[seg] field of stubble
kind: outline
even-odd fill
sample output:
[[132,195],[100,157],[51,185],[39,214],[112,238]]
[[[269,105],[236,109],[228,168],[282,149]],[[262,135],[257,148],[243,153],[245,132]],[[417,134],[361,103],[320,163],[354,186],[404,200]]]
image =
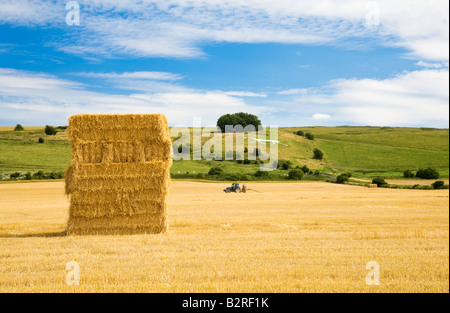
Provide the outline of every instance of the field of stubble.
[[[320,183],[255,183],[247,185],[254,190],[244,194],[225,194],[221,191],[227,184],[182,182],[173,182],[170,195],[169,232],[163,235],[106,236],[67,237],[62,235],[67,217],[68,201],[63,194],[64,182],[0,184],[0,292],[449,292],[449,194],[447,190],[439,191],[376,189]],[[80,264],[80,286],[66,285],[66,264],[71,260]],[[365,278],[368,272],[366,265],[371,260],[380,264],[380,286],[367,286]]]

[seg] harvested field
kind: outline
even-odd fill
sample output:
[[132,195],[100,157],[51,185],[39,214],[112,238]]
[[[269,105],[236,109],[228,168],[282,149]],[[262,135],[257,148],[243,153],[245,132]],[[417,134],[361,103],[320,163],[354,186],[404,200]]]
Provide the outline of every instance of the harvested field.
[[390,184],[407,185],[429,185],[433,184],[436,180],[444,181],[445,184],[449,184],[449,180],[448,178],[444,178],[444,179],[434,179],[429,180],[421,179],[387,179],[386,182]]
[[[227,183],[199,183],[174,181],[169,194],[168,233],[160,235],[91,236],[71,237],[60,234],[66,227],[69,203],[64,195],[64,182],[16,183],[0,185],[0,292],[262,292],[449,292],[449,190],[427,191],[415,190],[372,189],[352,186],[318,183],[250,183],[248,194],[226,194],[221,191]],[[80,286],[69,286],[65,284],[66,264],[69,260],[80,263]],[[366,286],[366,265],[370,260],[380,263],[380,286]]]

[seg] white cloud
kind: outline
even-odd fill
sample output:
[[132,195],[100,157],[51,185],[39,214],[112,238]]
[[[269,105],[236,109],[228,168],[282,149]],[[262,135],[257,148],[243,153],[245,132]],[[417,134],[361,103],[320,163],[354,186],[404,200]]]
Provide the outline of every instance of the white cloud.
[[415,65],[420,66],[426,68],[436,69],[447,68],[449,67],[449,63],[447,62],[428,62],[420,61],[415,64]]
[[327,114],[322,114],[319,113],[315,114],[311,117],[315,120],[317,120],[330,119],[331,117],[331,116]]
[[[84,113],[165,113],[171,125],[191,123],[193,118],[197,116],[202,118],[204,123],[214,125],[219,115],[241,111],[257,114],[267,109],[262,106],[258,107],[250,105],[240,98],[231,96],[221,91],[213,92],[183,88],[175,91],[160,92],[131,93],[127,95],[109,94],[87,90],[84,86],[76,82],[61,79],[55,76],[47,74],[0,68],[0,122],[10,124],[21,123],[31,125],[55,124],[60,125],[65,123],[70,115]],[[153,75],[138,75],[136,76],[153,77]],[[125,73],[124,77],[135,76]],[[122,77],[120,73],[115,75]]]
[[58,48],[66,52],[88,56],[114,56],[119,54],[150,57],[155,56],[186,58],[202,56],[201,44],[208,42],[333,44],[345,43],[347,39],[371,39],[371,43],[407,48],[412,58],[437,61],[449,61],[449,3],[445,0],[399,0],[395,1],[385,0],[376,1],[380,8],[380,25],[376,27],[366,27],[366,17],[370,12],[370,8],[366,6],[369,1],[353,0],[318,0],[314,1],[304,0],[226,0],[151,0],[147,1],[127,0],[116,0],[80,1],[82,13],[81,26],[77,28],[71,28],[65,25],[64,1],[48,1],[3,0],[0,4],[0,23],[10,23],[16,25],[42,25],[51,24],[69,31],[76,30],[64,41],[57,43]]
[[280,95],[306,95],[310,90],[306,88],[303,88],[299,89],[294,89],[284,90],[277,93]]
[[449,127],[449,69],[429,69],[402,73],[392,78],[380,80],[372,79],[343,79],[332,81],[322,88],[315,88],[302,95],[286,95],[291,99],[284,100],[279,106],[285,110],[292,112],[290,116],[295,117],[299,115],[305,117],[308,113],[315,120],[313,115],[319,108],[333,116],[333,123],[354,125],[391,126],[416,126]]
[[165,72],[143,71],[136,72],[112,73],[94,73],[90,72],[86,73],[76,73],[81,76],[100,78],[117,79],[131,79],[154,80],[166,80],[173,81],[182,79],[181,75]]
[[268,94],[264,93],[244,92],[240,91],[230,91],[228,92],[223,92],[224,95],[242,97],[253,97],[266,98]]
[[[243,111],[258,115],[264,123],[283,126],[314,125],[369,125],[449,127],[449,73],[448,69],[427,69],[399,74],[392,78],[380,80],[372,79],[343,79],[332,81],[323,87],[279,92],[214,91],[192,89],[165,82],[166,90],[130,89],[137,91],[122,95],[90,91],[86,85],[47,74],[0,68],[0,122],[4,124],[64,124],[69,115],[83,113],[154,113],[161,112],[166,114],[171,125],[192,123],[192,117],[201,117],[205,125],[213,125],[218,117],[223,114]],[[118,76],[120,81],[131,80],[131,85],[139,80],[123,78],[137,75],[126,73],[114,73],[110,81],[114,84],[118,83],[114,81]],[[136,76],[147,77],[171,77],[142,74]],[[150,83],[162,83],[149,79]],[[89,76],[96,77],[95,72]]]

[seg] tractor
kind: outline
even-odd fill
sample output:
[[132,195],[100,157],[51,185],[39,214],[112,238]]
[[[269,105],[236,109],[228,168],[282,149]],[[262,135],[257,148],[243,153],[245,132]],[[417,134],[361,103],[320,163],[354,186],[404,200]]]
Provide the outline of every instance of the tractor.
[[228,187],[225,189],[224,190],[225,193],[230,193],[232,192],[239,193],[243,192],[244,194],[246,191],[246,186],[244,185],[243,184],[242,189],[240,188],[239,183],[233,183],[231,187]]

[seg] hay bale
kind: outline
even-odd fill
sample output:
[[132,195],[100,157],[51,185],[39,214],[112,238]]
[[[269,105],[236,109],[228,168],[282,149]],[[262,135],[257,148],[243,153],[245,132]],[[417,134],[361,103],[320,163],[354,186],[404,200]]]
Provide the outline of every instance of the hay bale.
[[70,207],[67,231],[69,235],[161,233],[167,230],[167,205],[166,200],[170,185],[170,167],[172,163],[172,145],[166,118],[160,114],[151,115],[77,115],[69,118],[68,133],[72,148],[72,162],[66,173],[66,194],[70,195]]
[[378,185],[376,184],[370,184],[369,183],[368,188],[378,188]]

